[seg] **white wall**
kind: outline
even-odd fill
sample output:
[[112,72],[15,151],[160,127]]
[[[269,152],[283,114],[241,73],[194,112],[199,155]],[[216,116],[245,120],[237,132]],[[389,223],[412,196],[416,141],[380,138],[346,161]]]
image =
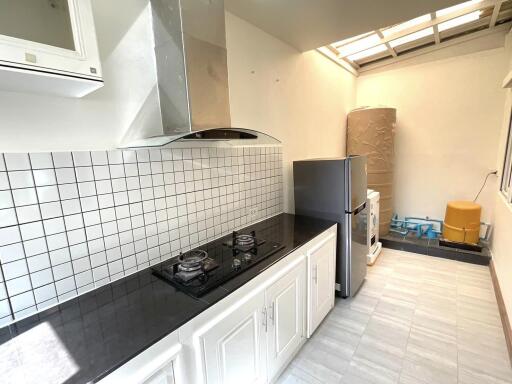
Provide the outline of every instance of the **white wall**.
[[300,53],[290,46],[237,17],[228,13],[226,17],[231,112],[233,126],[249,128],[266,132],[283,142],[283,148],[285,184],[285,211],[289,212],[293,211],[293,196],[292,161],[299,159],[345,155],[346,115],[355,105],[355,77],[317,52]]
[[[499,182],[495,189],[494,194],[496,199],[495,204],[494,232],[492,242],[492,254],[496,272],[509,318],[512,322],[512,253],[511,249],[512,219],[512,205],[507,203],[505,199],[499,190]],[[502,122],[500,134],[500,143],[497,149],[497,167],[500,171],[500,180],[503,173],[503,167],[512,107],[512,90],[507,89],[505,106],[502,111]],[[506,45],[506,53],[505,68],[507,70],[501,73],[503,79],[507,71],[512,70],[512,33],[508,33]]]
[[[426,216],[443,219],[447,201],[457,199],[473,199],[478,191],[486,174],[496,168],[496,152],[499,141],[505,93],[500,87],[505,67],[505,53],[502,34],[497,48],[478,52],[466,53],[481,48],[478,41],[466,44],[466,50],[461,46],[425,55],[393,67],[389,67],[360,76],[357,82],[357,106],[385,105],[397,108],[397,123],[395,147],[396,155],[394,204],[396,212],[401,215]],[[483,207],[483,220],[491,221],[495,202],[496,177],[491,177],[479,200]]]

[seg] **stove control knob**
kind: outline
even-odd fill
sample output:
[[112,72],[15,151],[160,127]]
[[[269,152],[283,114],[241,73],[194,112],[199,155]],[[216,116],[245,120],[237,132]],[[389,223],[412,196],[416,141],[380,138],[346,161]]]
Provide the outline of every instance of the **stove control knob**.
[[240,259],[234,258],[233,261],[233,265],[232,263],[233,269],[240,269],[241,267],[241,263]]
[[250,253],[246,253],[243,255],[244,261],[248,262],[252,261],[252,255]]

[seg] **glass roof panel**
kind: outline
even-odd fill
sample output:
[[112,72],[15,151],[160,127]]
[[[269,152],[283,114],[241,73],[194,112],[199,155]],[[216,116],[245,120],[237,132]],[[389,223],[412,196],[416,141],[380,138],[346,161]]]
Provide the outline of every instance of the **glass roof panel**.
[[347,57],[349,60],[354,61],[367,57],[372,56],[379,53],[387,50],[386,46],[383,44],[376,46],[357,53],[351,55]]
[[469,6],[482,2],[484,0],[471,0],[443,9],[435,12],[437,17],[445,15],[455,11],[460,10]]
[[368,36],[358,40],[350,43],[339,48],[339,52],[342,57],[348,56],[367,49],[379,43],[381,38],[375,33]]
[[450,20],[439,24],[438,28],[440,32],[452,28],[468,23],[478,20],[480,17],[481,11],[479,10],[480,11],[475,11],[470,13]]
[[386,37],[393,34],[400,32],[408,28],[415,26],[424,22],[427,21],[431,20],[431,16],[428,14],[421,16],[400,24],[398,24],[392,27],[382,30],[382,34]]
[[394,48],[394,47],[402,45],[434,34],[433,26],[408,35],[402,37],[391,41],[389,42],[390,46]]

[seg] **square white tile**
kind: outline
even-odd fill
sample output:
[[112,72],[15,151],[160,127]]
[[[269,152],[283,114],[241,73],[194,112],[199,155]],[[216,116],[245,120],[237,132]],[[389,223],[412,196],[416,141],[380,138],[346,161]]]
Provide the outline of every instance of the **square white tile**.
[[123,154],[121,150],[110,150],[112,151],[108,151],[108,163],[111,164],[122,164],[123,162]]
[[42,237],[45,236],[45,232],[43,228],[43,225],[41,221],[37,221],[31,223],[20,225],[20,228],[21,236],[24,241]]
[[81,211],[81,207],[79,199],[72,199],[68,200],[65,200],[61,201],[61,208],[64,215],[66,216],[80,213]]
[[58,201],[60,200],[59,193],[58,189],[56,185],[51,186],[37,187],[37,194],[39,202],[40,203],[45,203]]
[[21,189],[13,190],[12,192],[14,203],[17,206],[22,206],[26,205],[37,204],[38,202],[37,196],[35,188],[23,188],[25,189]]
[[0,262],[3,263],[7,263],[25,258],[25,255],[23,247],[21,243],[17,243],[15,244],[8,245],[6,246],[0,247]]
[[64,184],[75,183],[77,179],[76,178],[75,169],[73,168],[56,168],[55,171],[58,184]]
[[[54,277],[57,283],[60,280],[70,277],[72,274],[72,267],[70,262],[62,264],[56,266],[52,266],[52,269]],[[59,294],[69,291],[70,289],[66,290],[68,291],[59,292]]]
[[28,270],[26,260],[22,259],[17,261],[12,262],[3,264],[2,268],[5,280],[8,281],[28,274]]
[[41,215],[43,219],[49,219],[58,217],[63,216],[63,212],[62,207],[60,202],[51,202],[49,203],[45,203],[40,205]]
[[36,303],[42,303],[56,297],[57,296],[55,286],[54,284],[50,284],[36,289],[35,288],[34,293]]
[[12,198],[11,191],[0,191],[0,209],[4,209],[13,207],[14,205],[13,199]]
[[73,161],[71,152],[55,152],[51,154],[53,155],[52,156],[55,168],[58,168],[73,167]]
[[15,227],[0,228],[0,247],[6,245],[13,244],[21,241],[21,237],[20,235],[19,228],[14,226]]
[[8,171],[30,170],[31,169],[29,157],[28,153],[5,153],[4,156],[6,167]]
[[52,268],[48,268],[46,269],[40,270],[30,274],[31,279],[33,287],[35,288],[49,284],[53,282],[54,281],[53,276],[51,269]]
[[[58,295],[63,295],[69,292],[73,292],[76,288],[76,284],[74,279],[75,278],[71,276],[55,282],[55,284]],[[59,298],[60,302],[61,298]],[[56,267],[59,268],[61,267]]]
[[32,287],[30,277],[27,275],[10,280],[7,280],[6,283],[7,291],[10,297],[32,290]]
[[49,251],[52,251],[63,248],[68,246],[68,244],[67,237],[65,233],[58,233],[60,234],[51,235],[46,237],[47,242]]
[[58,250],[52,251],[49,253],[51,264],[52,266],[56,266],[71,261],[71,258],[69,248],[63,248]]
[[34,181],[36,186],[42,186],[53,185],[57,184],[56,174],[54,169],[43,169],[41,170],[33,170]]
[[51,153],[30,153],[30,160],[32,168],[32,169],[36,170],[41,169],[48,169],[53,168],[53,161]]
[[91,151],[92,164],[95,165],[104,165],[108,164],[108,160],[107,153],[106,151],[93,151],[92,153]]
[[10,171],[8,173],[10,185],[12,189],[24,188],[33,187],[34,183],[33,177],[31,171]]
[[80,273],[89,270],[91,270],[91,266],[90,261],[88,257],[84,257],[77,260],[73,260],[72,265],[73,265],[73,269],[75,276]]
[[31,274],[51,267],[49,256],[47,253],[42,254],[27,258],[27,260],[28,268]]
[[65,229],[64,219],[61,217],[60,217],[52,219],[44,220],[43,223],[46,235],[52,235],[60,233],[65,232],[66,228]]
[[16,214],[18,218],[18,220],[20,224],[32,222],[36,221],[41,220],[41,213],[38,205],[32,205],[28,206],[18,207],[16,209]]
[[16,211],[13,207],[8,209],[1,209],[0,212],[0,228],[5,227],[9,227],[18,224],[18,220],[16,215]]
[[11,297],[11,303],[14,313],[19,312],[27,308],[34,306],[35,304],[34,296],[32,291],[30,291],[19,295]]
[[78,167],[76,168],[75,169],[76,177],[78,182],[94,181],[93,167]]
[[89,152],[84,151],[82,152],[72,152],[74,164],[75,167],[83,167],[92,165],[91,153]]
[[27,257],[34,256],[43,253],[47,252],[48,250],[45,238],[40,238],[36,239],[30,240],[22,242],[25,250],[25,253]]

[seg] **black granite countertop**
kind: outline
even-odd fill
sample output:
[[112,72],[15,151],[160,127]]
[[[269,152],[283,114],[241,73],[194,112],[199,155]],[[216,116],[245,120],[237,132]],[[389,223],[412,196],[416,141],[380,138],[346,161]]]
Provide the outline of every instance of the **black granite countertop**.
[[232,292],[293,251],[332,226],[333,222],[286,214],[282,214],[249,227],[243,230],[256,230],[259,237],[281,243],[285,248],[257,264],[252,268],[199,299],[194,299],[154,276],[149,269],[137,273],[85,294],[65,303],[13,324],[0,330],[0,374],[2,383],[86,383],[98,381]]

